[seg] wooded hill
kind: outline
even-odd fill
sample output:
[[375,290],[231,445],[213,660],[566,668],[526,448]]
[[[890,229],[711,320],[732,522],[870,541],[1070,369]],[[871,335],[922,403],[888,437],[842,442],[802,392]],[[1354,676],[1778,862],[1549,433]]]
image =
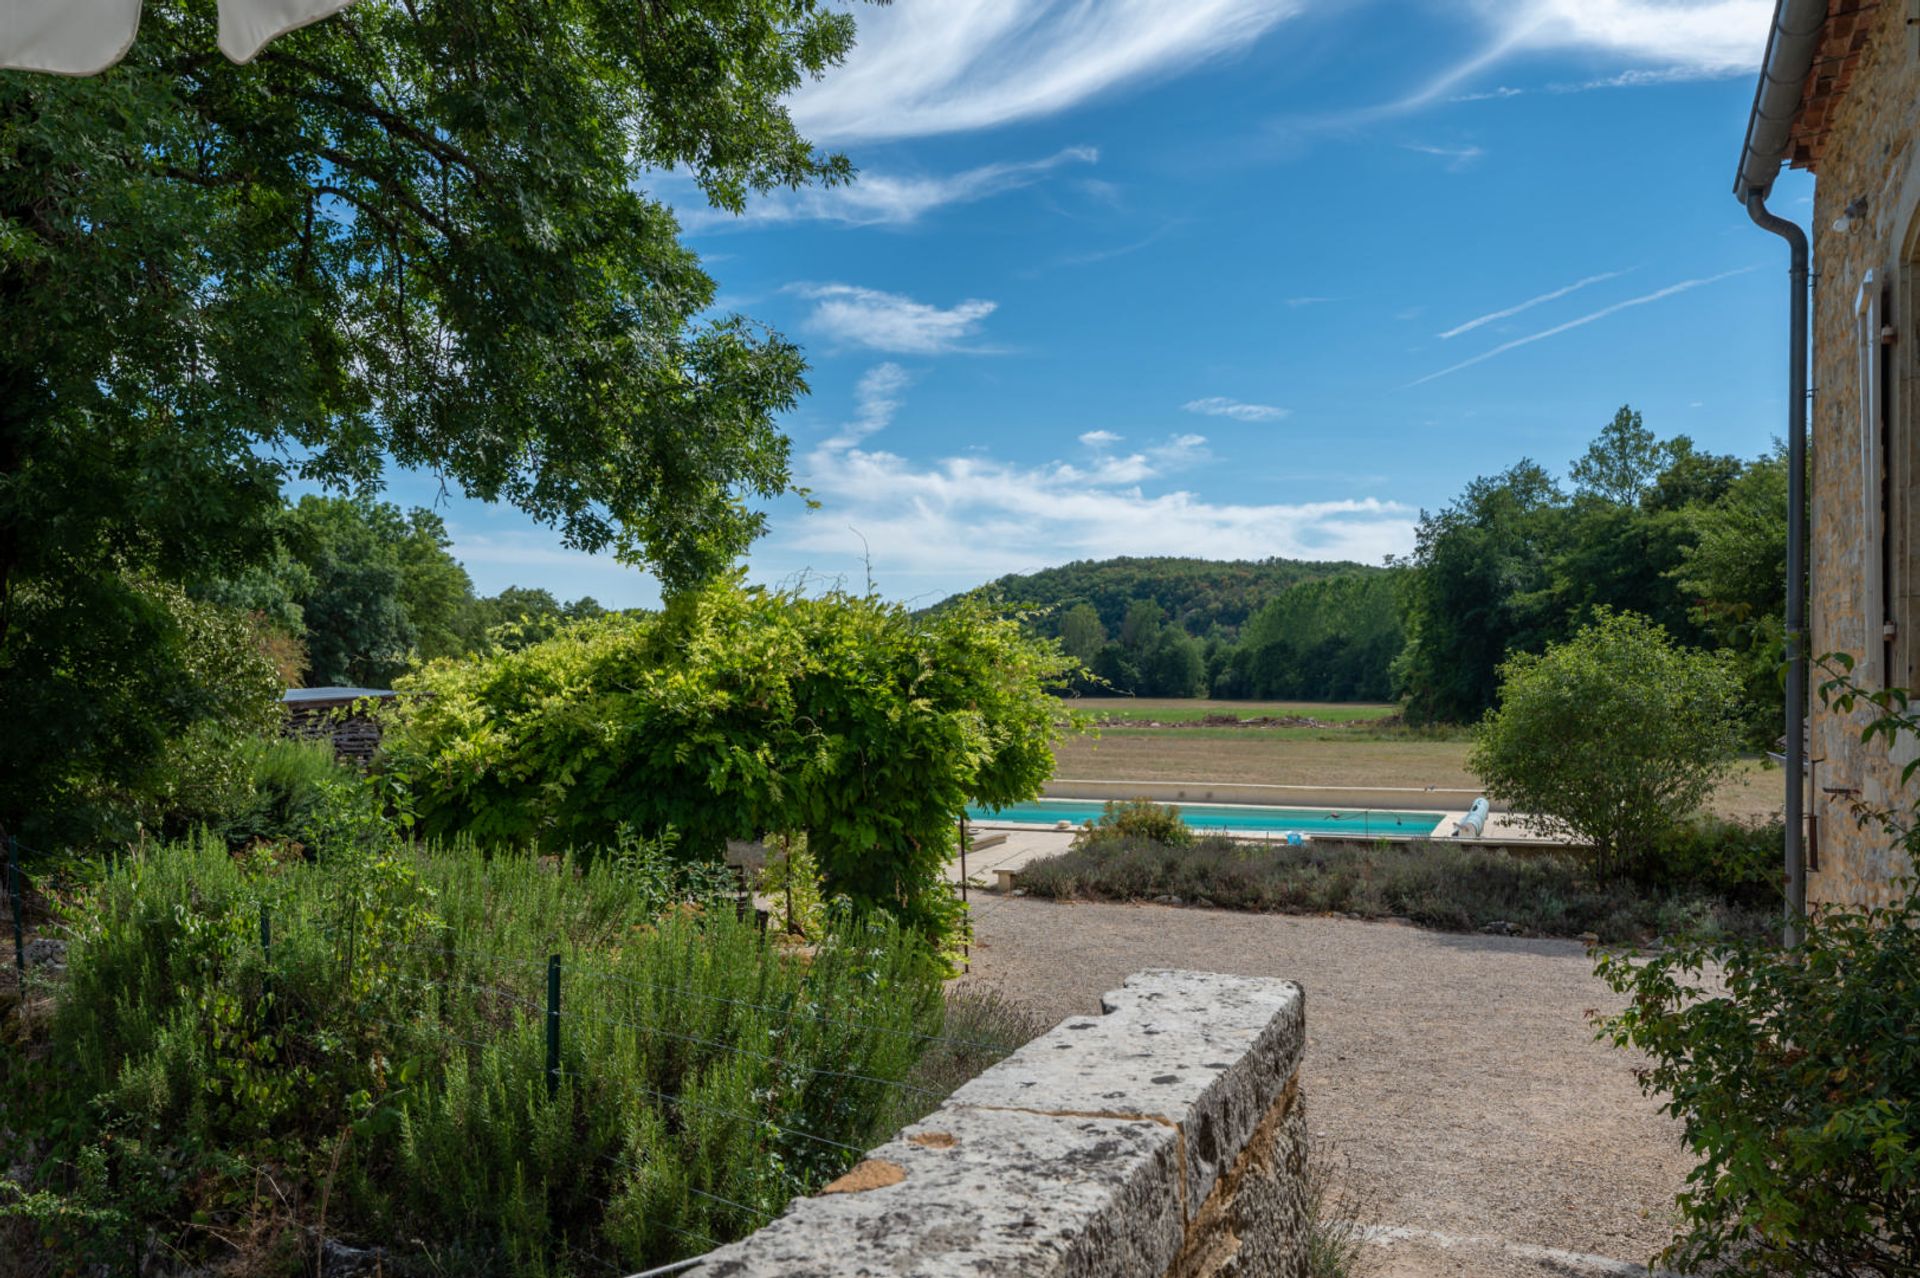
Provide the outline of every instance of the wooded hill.
[[1268,600],[1300,582],[1346,573],[1371,571],[1358,563],[1302,561],[1279,558],[1223,561],[1180,557],[1124,557],[1102,560],[1083,560],[1029,574],[1006,575],[980,588],[1012,605],[1051,611],[1054,623],[1047,633],[1059,634],[1059,620],[1073,604],[1089,603],[1105,630],[1117,635],[1132,604],[1149,600],[1161,609],[1165,620],[1202,640],[1219,627],[1234,633]]
[[1355,563],[1286,560],[1222,561],[1166,557],[1082,561],[1032,574],[1002,577],[981,591],[1010,610],[1028,611],[1033,629],[1055,638],[1096,676],[1086,690],[1168,697],[1203,696],[1332,700],[1386,699],[1391,693],[1390,664],[1403,646],[1394,572]]

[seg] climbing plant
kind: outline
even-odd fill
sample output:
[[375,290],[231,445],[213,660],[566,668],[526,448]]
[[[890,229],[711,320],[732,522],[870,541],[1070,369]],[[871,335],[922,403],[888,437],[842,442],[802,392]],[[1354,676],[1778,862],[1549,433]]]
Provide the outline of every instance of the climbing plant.
[[942,876],[968,802],[999,806],[1035,796],[1052,769],[1051,742],[1069,721],[1049,692],[1073,666],[1052,640],[1038,639],[968,601],[923,617],[873,597],[835,592],[812,598],[724,582],[681,596],[661,613],[588,620],[521,651],[435,663],[399,684],[405,696],[386,735],[383,767],[410,787],[420,831],[559,850],[611,843],[623,825],[653,836],[673,829],[686,855],[716,855],[725,839],[804,831],[828,893],[889,910],[928,935],[946,935],[957,912]]

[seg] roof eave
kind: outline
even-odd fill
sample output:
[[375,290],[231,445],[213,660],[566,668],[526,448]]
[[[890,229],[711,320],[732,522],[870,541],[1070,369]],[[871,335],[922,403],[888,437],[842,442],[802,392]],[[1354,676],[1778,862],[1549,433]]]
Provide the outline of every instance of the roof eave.
[[1780,168],[1791,155],[1793,125],[1801,110],[1807,80],[1814,62],[1828,15],[1828,0],[1778,0],[1776,7],[1734,185],[1734,195],[1744,202],[1756,193],[1764,200],[1770,192]]

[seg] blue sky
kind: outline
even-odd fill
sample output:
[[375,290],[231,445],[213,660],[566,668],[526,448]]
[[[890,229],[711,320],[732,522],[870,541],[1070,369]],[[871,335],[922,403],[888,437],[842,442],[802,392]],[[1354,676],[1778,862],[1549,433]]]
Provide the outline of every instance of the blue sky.
[[[1654,430],[1750,457],[1767,448],[1783,419],[1785,260],[1780,241],[1755,229],[1729,191],[1772,0],[1053,0],[902,0],[859,12],[862,42],[846,66],[795,96],[794,114],[815,141],[848,152],[862,174],[851,188],[768,198],[739,219],[709,211],[675,174],[658,181],[721,287],[721,302],[804,343],[813,394],[782,423],[819,509],[783,499],[747,565],[753,579],[836,578],[925,601],[1009,572],[1116,554],[1379,559],[1409,550],[1417,514],[1525,455],[1561,473],[1622,402],[1636,406]],[[456,497],[440,506],[480,591],[523,583],[626,607],[658,599],[643,572],[569,551],[522,515]],[[1774,207],[1805,220],[1809,185],[1793,174],[1776,188]],[[431,504],[435,481],[397,475],[390,498]]]

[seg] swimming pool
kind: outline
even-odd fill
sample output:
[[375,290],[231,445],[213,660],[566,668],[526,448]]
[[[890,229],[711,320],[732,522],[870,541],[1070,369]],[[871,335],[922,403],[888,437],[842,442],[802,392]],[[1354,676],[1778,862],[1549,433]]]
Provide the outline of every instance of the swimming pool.
[[[1178,804],[1183,820],[1196,830],[1277,833],[1295,831],[1303,834],[1371,837],[1377,835],[1421,836],[1428,834],[1442,821],[1443,813],[1388,810],[1344,810],[1230,805]],[[1078,825],[1101,814],[1105,804],[1098,800],[1043,799],[1011,805],[998,811],[969,806],[968,815],[971,820],[1053,825],[1063,820]]]

